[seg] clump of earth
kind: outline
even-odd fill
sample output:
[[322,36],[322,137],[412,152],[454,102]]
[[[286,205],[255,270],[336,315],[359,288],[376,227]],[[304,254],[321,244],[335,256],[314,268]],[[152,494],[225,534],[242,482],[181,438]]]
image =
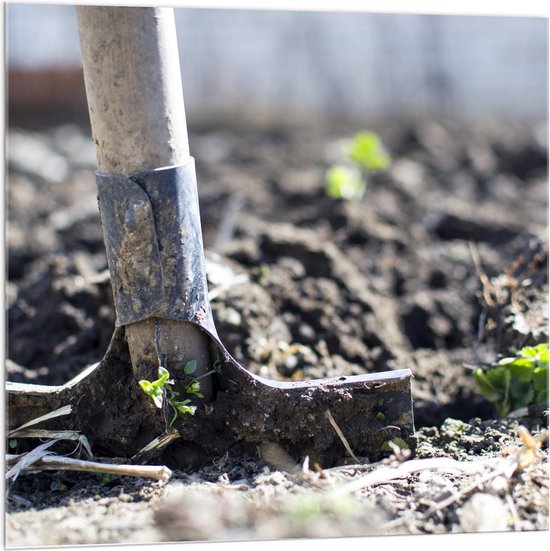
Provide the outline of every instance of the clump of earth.
[[[277,130],[193,129],[189,140],[197,165],[200,207],[214,320],[222,342],[243,366],[270,379],[295,380],[353,375],[403,368],[412,369],[417,459],[441,458],[481,462],[483,472],[421,470],[352,491],[342,489],[375,469],[366,463],[336,467],[279,464],[256,458],[223,456],[190,470],[175,469],[168,483],[128,477],[110,479],[92,474],[65,472],[22,473],[8,491],[6,533],[9,546],[314,537],[548,529],[547,444],[507,478],[490,477],[497,462],[518,453],[522,425],[537,442],[549,419],[539,408],[501,420],[474,384],[473,368],[493,363],[513,349],[548,341],[547,198],[547,148],[545,127],[496,122],[466,126],[449,121],[425,121],[385,124],[375,128],[393,159],[388,171],[369,175],[366,194],[360,202],[335,201],[324,192],[324,174],[328,166],[342,160],[342,143],[360,129],[283,129]],[[114,307],[96,199],[94,151],[88,128],[66,124],[36,129],[11,127],[8,136],[6,309],[8,322],[6,371],[8,381],[61,385],[104,355],[114,329]],[[394,450],[381,467],[405,465],[404,450]],[[448,506],[434,510],[453,494]],[[487,480],[471,487],[482,474]]]

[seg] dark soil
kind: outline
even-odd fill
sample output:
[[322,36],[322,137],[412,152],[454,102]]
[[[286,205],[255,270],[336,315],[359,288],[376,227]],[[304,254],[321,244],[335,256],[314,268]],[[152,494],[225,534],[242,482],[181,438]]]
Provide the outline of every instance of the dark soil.
[[[496,456],[505,448],[518,444],[517,420],[500,421],[475,387],[471,367],[492,362],[515,347],[548,341],[547,183],[546,127],[496,123],[466,127],[451,122],[424,121],[412,124],[387,124],[377,128],[393,159],[390,170],[370,176],[365,198],[357,203],[334,201],[323,192],[325,167],[341,159],[341,141],[354,131],[288,130],[272,131],[202,130],[189,136],[197,164],[202,224],[214,317],[221,340],[238,361],[254,372],[273,379],[295,380],[360,374],[407,367],[412,370],[419,457],[449,456],[459,460]],[[483,530],[471,520],[482,510],[514,504],[513,520],[494,529],[548,529],[548,479],[541,464],[533,465],[507,487],[506,495],[488,489],[457,501],[446,513],[423,521],[410,505],[423,499],[427,507],[449,490],[449,479],[414,477],[395,485],[376,486],[339,504],[315,501],[326,484],[362,475],[360,468],[296,476],[275,465],[243,458],[224,457],[193,472],[176,470],[169,485],[124,478],[99,487],[97,476],[78,474],[21,476],[11,489],[8,504],[8,543],[19,545],[367,535],[377,533],[423,533]],[[113,302],[96,200],[94,147],[85,129],[68,125],[34,131],[12,128],[8,134],[7,229],[7,379],[58,386],[103,357],[114,328]],[[546,424],[546,417],[533,414],[520,420],[536,435]],[[182,512],[175,505],[185,498],[187,511],[210,510],[210,521]],[[381,523],[398,519],[395,529],[380,530]],[[59,521],[60,532],[48,533],[48,524]],[[482,285],[477,257],[490,285]],[[92,519],[81,526],[77,520],[85,515]]]

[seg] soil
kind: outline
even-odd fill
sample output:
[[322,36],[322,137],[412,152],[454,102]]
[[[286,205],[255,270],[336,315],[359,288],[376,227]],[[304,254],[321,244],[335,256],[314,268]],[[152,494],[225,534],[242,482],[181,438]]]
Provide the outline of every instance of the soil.
[[[197,164],[200,206],[214,319],[221,340],[237,360],[253,372],[272,379],[295,380],[364,374],[403,368],[412,369],[417,460],[438,457],[480,461],[486,476],[454,470],[422,470],[352,491],[336,491],[376,468],[365,463],[338,466],[289,464],[279,459],[222,456],[192,469],[174,469],[169,483],[125,476],[111,480],[93,474],[40,472],[20,475],[7,494],[6,544],[11,547],[72,544],[261,539],[548,529],[548,446],[507,477],[496,477],[491,457],[506,461],[522,443],[517,426],[521,425],[537,438],[548,425],[547,413],[535,409],[501,420],[475,387],[472,368],[492,363],[515,348],[548,340],[547,165],[546,126],[496,122],[465,125],[450,121],[423,121],[379,124],[376,128],[393,159],[388,171],[369,175],[366,196],[359,202],[337,201],[326,196],[322,182],[327,166],[342,159],[342,143],[360,129],[195,129],[189,139]],[[37,129],[8,129],[7,232],[7,378],[12,381],[60,385],[103,357],[114,330],[114,310],[96,198],[94,149],[86,127],[68,124]],[[400,466],[406,453],[395,449],[383,463]],[[450,502],[439,511],[432,508],[451,496]]]

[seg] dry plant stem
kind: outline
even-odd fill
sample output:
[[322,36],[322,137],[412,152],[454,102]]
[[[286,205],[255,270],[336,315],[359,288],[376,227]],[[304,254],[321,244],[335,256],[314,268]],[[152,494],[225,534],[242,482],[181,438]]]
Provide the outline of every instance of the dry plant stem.
[[469,247],[472,258],[479,278],[482,285],[482,291],[484,298],[486,302],[489,306],[494,306],[495,304],[490,294],[490,291],[493,287],[486,274],[482,267],[480,255],[478,250],[476,246],[473,242],[468,242]]
[[353,452],[346,438],[334,419],[330,411],[331,410],[326,409],[325,415],[328,420],[334,429],[344,446],[349,455],[359,464],[359,460]]
[[9,432],[8,436],[11,437],[17,433],[28,428],[48,420],[50,420],[60,416],[68,415],[72,413],[73,409],[72,405],[67,405],[39,417],[33,419],[24,424],[17,428]]
[[48,470],[63,471],[75,471],[110,474],[121,476],[127,476],[147,478],[164,481],[165,482],[169,480],[172,474],[171,470],[165,466],[118,465],[86,461],[67,457],[49,455],[44,457],[25,470],[38,471]]
[[11,467],[11,468],[5,475],[6,480],[12,479],[13,481],[17,478],[21,471],[30,469],[32,465],[49,453],[48,449],[56,443],[56,440],[50,440],[39,445],[29,452],[21,455],[17,457],[17,463]]
[[[180,71],[179,58],[173,10],[168,8],[140,8],[97,6],[76,6],[86,90],[93,136],[100,171],[105,173],[128,174],[143,170],[183,164],[190,157]],[[200,330],[190,323],[161,320],[162,350],[169,371],[174,372],[192,359],[197,360],[197,376],[210,370],[210,362],[207,338]],[[155,376],[159,358],[155,347],[155,319],[148,319],[125,327],[133,368],[139,378],[144,375]],[[206,398],[211,394],[210,381],[205,380],[201,389]]]
[[155,455],[158,455],[169,444],[180,437],[179,432],[175,429],[169,429],[167,432],[156,438],[131,458],[132,463],[145,463]]

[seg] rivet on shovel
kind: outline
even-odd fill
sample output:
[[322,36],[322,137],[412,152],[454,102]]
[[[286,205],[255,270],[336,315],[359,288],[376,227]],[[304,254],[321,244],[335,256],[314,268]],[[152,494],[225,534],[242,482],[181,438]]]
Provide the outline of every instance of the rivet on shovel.
[[61,387],[7,383],[9,427],[14,427],[65,404],[73,404],[72,428],[83,431],[98,454],[130,458],[167,428],[164,415],[139,388],[138,379],[155,380],[162,364],[180,386],[185,382],[184,367],[192,360],[198,365],[193,377],[200,378],[202,399],[195,400],[196,412],[174,422],[181,437],[169,446],[174,461],[181,466],[225,454],[257,455],[262,448],[275,446],[298,461],[307,456],[325,466],[345,460],[350,454],[371,459],[380,457],[385,443],[398,437],[413,445],[414,424],[409,370],[297,382],[270,381],[249,372],[232,358],[218,337],[209,304],[194,162],[189,152],[173,9],[101,7],[77,7],[87,98],[98,162],[97,183],[101,217],[117,315],[116,328],[104,359]]

